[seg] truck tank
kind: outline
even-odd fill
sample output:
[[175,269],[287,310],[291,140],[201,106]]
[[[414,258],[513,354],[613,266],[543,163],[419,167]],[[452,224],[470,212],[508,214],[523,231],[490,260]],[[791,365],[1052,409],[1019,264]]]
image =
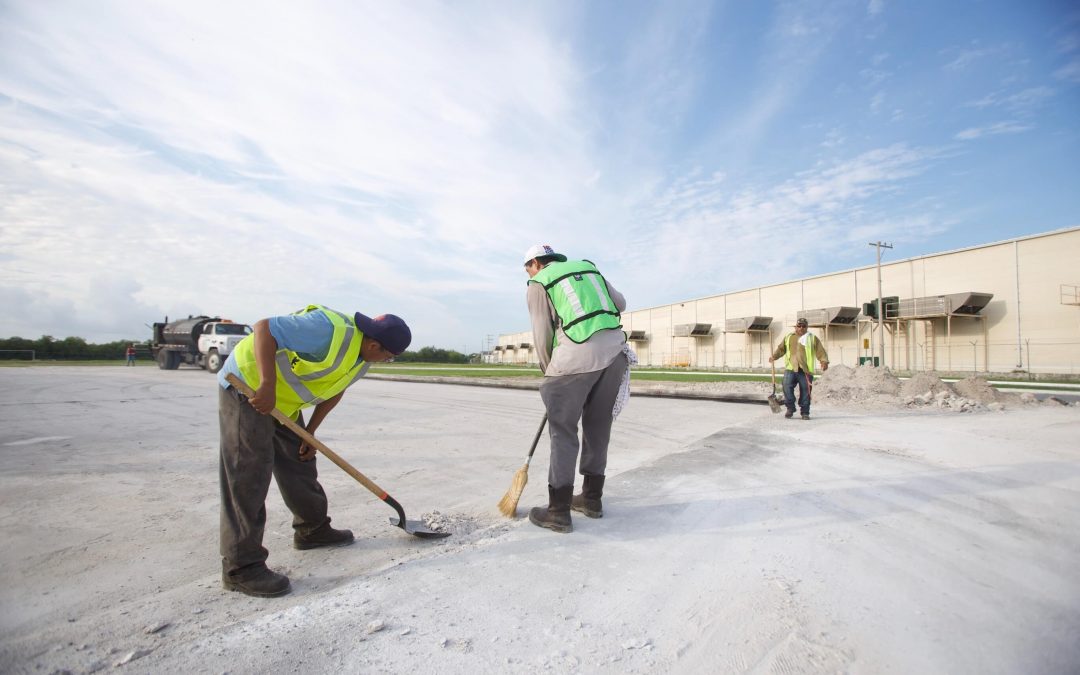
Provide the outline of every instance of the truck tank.
[[192,351],[197,353],[198,340],[205,323],[209,321],[217,321],[221,319],[205,316],[198,316],[167,323],[161,325],[160,342],[175,345],[182,345]]

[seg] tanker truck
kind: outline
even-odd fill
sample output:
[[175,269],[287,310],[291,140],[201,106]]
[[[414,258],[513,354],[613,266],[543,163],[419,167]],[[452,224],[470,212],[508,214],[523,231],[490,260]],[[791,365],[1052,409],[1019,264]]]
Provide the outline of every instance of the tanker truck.
[[171,370],[176,369],[182,363],[199,366],[214,374],[219,371],[228,355],[244,337],[252,332],[251,327],[218,317],[190,316],[186,319],[169,322],[167,316],[165,322],[153,324],[152,354],[160,369]]

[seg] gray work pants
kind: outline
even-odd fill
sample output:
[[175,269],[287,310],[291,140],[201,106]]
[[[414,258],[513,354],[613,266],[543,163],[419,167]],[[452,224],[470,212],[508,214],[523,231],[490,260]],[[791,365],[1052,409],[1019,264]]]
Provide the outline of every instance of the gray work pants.
[[580,419],[582,429],[580,471],[582,475],[601,476],[605,474],[610,433],[613,420],[612,411],[627,364],[626,356],[620,353],[605,369],[592,372],[544,378],[540,388],[541,397],[547,409],[551,450],[548,483],[554,489],[573,485],[579,449],[578,424]]
[[276,480],[283,500],[293,514],[293,528],[303,535],[329,522],[326,495],[318,481],[315,461],[303,462],[299,460],[300,439],[270,416],[259,414],[235,388],[219,388],[220,457],[219,472],[221,500],[220,527],[220,551],[224,573],[238,577],[264,567],[269,552],[262,545],[266,516],[265,502],[272,475]]

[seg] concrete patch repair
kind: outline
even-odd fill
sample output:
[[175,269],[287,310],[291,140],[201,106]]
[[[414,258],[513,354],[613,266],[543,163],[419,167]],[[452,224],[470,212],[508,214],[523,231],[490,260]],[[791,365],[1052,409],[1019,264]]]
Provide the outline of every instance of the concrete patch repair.
[[[536,391],[371,379],[355,386],[320,431],[319,438],[400,499],[429,527],[451,536],[427,543],[386,526],[386,506],[322,457],[318,460],[335,524],[353,529],[358,543],[343,549],[293,550],[289,514],[276,494],[267,499],[270,563],[293,578],[294,592],[279,599],[255,599],[227,593],[220,586],[216,537],[218,516],[216,384],[204,371],[75,367],[6,370],[0,412],[6,439],[0,445],[0,565],[0,672],[91,672],[114,668],[140,672],[542,672],[637,673],[682,672],[1071,672],[1080,664],[1080,529],[1080,407],[996,390],[977,378],[946,384],[928,373],[900,381],[882,369],[833,367],[815,384],[814,420],[785,419],[765,406],[769,383],[641,383],[614,427],[603,519],[574,518],[574,533],[560,536],[529,525],[519,514],[546,500],[547,436],[542,437],[515,521],[495,508],[544,414]],[[756,401],[757,405],[709,400],[709,396]]]

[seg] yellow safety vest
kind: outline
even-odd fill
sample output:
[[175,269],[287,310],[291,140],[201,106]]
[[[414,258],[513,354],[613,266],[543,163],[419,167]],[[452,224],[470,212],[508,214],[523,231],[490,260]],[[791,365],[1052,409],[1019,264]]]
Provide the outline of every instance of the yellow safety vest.
[[[318,362],[307,361],[291,350],[279,348],[275,355],[277,379],[276,388],[276,408],[295,420],[302,408],[314,406],[339,394],[367,372],[370,363],[360,360],[360,350],[363,334],[355,324],[353,317],[319,305],[311,305],[294,314],[322,311],[333,324],[333,336],[325,358]],[[253,333],[239,343],[233,353],[244,381],[256,390],[261,381],[255,355]]]
[[[807,372],[812,375],[815,373],[814,358],[814,349],[813,342],[817,339],[813,334],[807,333],[807,340],[805,346]],[[791,333],[785,339],[786,347],[784,356],[785,370],[795,370],[790,357],[793,347],[793,337],[797,343],[796,333]]]

